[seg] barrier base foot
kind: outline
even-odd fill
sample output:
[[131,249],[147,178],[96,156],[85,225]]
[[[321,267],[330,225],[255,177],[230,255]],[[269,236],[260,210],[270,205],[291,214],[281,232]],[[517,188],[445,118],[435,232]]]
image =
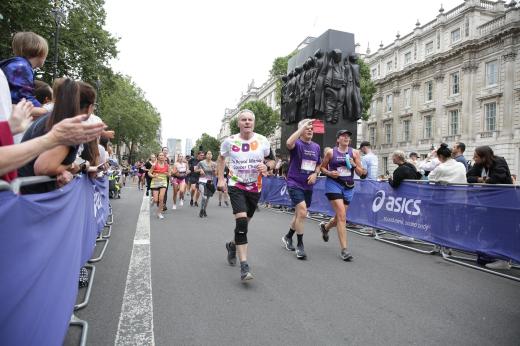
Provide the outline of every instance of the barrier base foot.
[[100,253],[97,257],[93,258],[92,258],[87,262],[92,263],[93,263],[101,261],[103,258],[109,242],[109,240],[110,239],[101,237],[96,239],[96,248],[98,243],[104,243],[104,244]]
[[[103,230],[101,234],[101,237],[105,239],[109,238],[111,237],[112,229],[112,225],[105,225]],[[107,232],[105,233],[104,234],[106,228]]]
[[69,326],[77,326],[81,327],[82,331],[81,333],[80,346],[86,346],[87,337],[88,329],[88,324],[86,321],[79,319],[76,315],[72,314],[69,324]]
[[[397,235],[390,232],[384,231],[386,232],[376,232],[374,238],[379,241],[384,242],[396,246],[408,249],[419,253],[426,254],[435,254],[439,253],[439,248],[437,245],[407,237]],[[429,249],[423,249],[419,247],[425,247]]]
[[520,270],[520,266],[515,264],[511,266],[511,269],[506,271],[514,273],[519,275],[519,276],[511,275],[502,271],[487,268],[483,266],[478,265],[476,262],[477,257],[473,254],[468,254],[465,256],[455,255],[454,252],[460,252],[466,255],[466,253],[458,250],[454,250],[447,248],[442,247],[440,252],[444,260],[461,265],[467,267],[478,270],[512,280],[520,282]]

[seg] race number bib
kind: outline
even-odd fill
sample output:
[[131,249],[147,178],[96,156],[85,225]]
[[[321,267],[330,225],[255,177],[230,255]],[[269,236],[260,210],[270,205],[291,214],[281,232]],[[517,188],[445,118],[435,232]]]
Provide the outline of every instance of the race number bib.
[[347,177],[351,176],[351,171],[346,167],[341,166],[343,167],[338,167],[337,170],[339,174],[339,176],[343,177]]
[[309,172],[314,172],[316,167],[316,161],[310,160],[302,159],[301,168],[301,170]]
[[186,172],[186,168],[184,167],[179,167],[178,171],[181,173],[185,173]]
[[209,178],[204,177],[200,177],[199,179],[199,183],[207,183],[208,179]]
[[258,178],[258,171],[255,169],[251,169],[253,170],[238,170],[238,176],[243,183],[250,183],[257,182]]

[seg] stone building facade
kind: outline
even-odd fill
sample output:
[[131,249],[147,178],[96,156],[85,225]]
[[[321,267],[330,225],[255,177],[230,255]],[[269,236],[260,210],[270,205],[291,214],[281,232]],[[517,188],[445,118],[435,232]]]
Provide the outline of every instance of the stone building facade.
[[381,44],[379,49],[371,55],[368,51],[365,60],[370,66],[373,80],[377,88],[370,110],[370,118],[362,124],[362,138],[372,143],[379,160],[380,174],[396,167],[392,164],[391,153],[398,148],[408,153],[414,151],[425,157],[432,146],[436,147],[443,142],[450,144],[461,141],[466,144],[465,157],[471,161],[474,147],[489,144],[497,155],[505,157],[513,174],[519,174],[520,167],[520,8],[514,0],[507,4],[503,1],[465,0],[462,4],[447,12],[441,7],[436,18],[425,25],[417,23],[414,31],[403,37],[397,36],[393,43],[385,47]]

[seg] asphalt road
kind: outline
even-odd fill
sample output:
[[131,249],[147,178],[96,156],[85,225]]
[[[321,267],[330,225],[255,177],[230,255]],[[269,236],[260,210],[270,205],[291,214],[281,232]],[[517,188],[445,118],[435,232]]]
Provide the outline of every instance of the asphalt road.
[[[291,216],[263,209],[254,216],[249,228],[249,262],[256,279],[247,284],[240,283],[239,268],[227,265],[224,243],[232,238],[234,225],[231,209],[217,207],[216,196],[210,202],[207,219],[199,219],[197,208],[191,208],[187,202],[182,209],[166,211],[164,221],[150,216],[154,340],[156,345],[446,345],[519,345],[520,335],[520,283],[505,279],[447,262],[438,256],[422,255],[350,233],[349,240],[354,259],[351,263],[340,261],[337,238],[332,232],[329,243],[322,242],[317,222],[307,220],[304,240],[309,260],[301,261],[281,246],[281,237],[286,232]],[[134,235],[143,195],[135,188],[124,188],[123,198],[112,202],[115,218],[113,234],[105,258],[96,264],[96,277],[90,304],[84,309],[77,312],[77,316],[89,322],[88,345],[113,345],[117,332]],[[77,345],[78,330],[70,330],[65,345]]]

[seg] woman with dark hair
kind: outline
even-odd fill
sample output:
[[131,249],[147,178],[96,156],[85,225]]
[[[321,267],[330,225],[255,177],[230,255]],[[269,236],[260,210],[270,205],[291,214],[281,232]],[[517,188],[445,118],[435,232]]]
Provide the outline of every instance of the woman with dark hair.
[[[506,161],[503,157],[495,156],[493,150],[488,146],[480,146],[475,149],[473,159],[474,163],[470,170],[467,173],[467,182],[472,183],[501,184],[513,184],[509,168]],[[478,254],[477,263],[484,264],[487,268],[494,269],[511,269],[511,262],[503,260],[493,260],[492,258]]]
[[[43,153],[33,160],[18,170],[19,177],[24,177],[42,175],[47,176],[56,177],[58,181],[27,186],[22,188],[22,193],[42,193],[51,191],[69,182],[72,178],[72,174],[76,173],[81,169],[80,166],[74,163],[79,146],[70,146],[60,145]],[[36,120],[26,132],[22,140],[24,142],[43,135],[50,131],[55,124],[63,120],[80,114],[80,92],[79,83],[67,78],[63,80],[57,88],[55,96],[56,101],[53,110],[50,114],[43,116]]]
[[442,143],[436,151],[440,163],[428,176],[428,180],[434,182],[436,181],[450,183],[462,184],[466,183],[466,171],[465,166],[461,163],[451,158],[452,152],[446,143]]
[[[80,111],[83,115],[83,113],[88,114],[90,119],[93,115],[96,99],[96,92],[94,88],[89,84],[84,82],[78,82],[80,89]],[[80,156],[83,160],[88,161],[90,166],[94,167],[100,164],[100,151],[98,147],[98,139],[95,139],[90,142],[84,144]],[[100,118],[98,122],[101,122]]]
[[507,162],[503,157],[495,156],[492,149],[488,146],[480,146],[475,149],[473,159],[474,163],[470,170],[467,173],[467,181],[470,183],[504,184],[513,184],[511,174]]

